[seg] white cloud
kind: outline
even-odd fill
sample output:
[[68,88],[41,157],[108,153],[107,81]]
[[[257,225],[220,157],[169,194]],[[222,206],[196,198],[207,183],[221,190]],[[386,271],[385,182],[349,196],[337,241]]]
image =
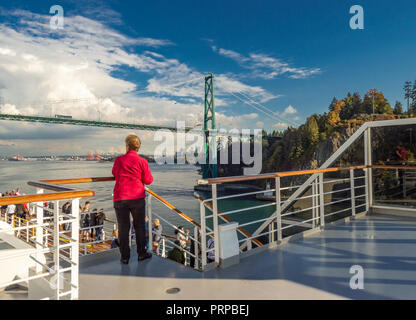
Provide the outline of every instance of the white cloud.
[[[203,79],[204,73],[194,69],[176,59],[171,59],[153,50],[135,51],[130,50],[131,46],[157,47],[172,44],[169,40],[146,38],[131,38],[107,26],[103,23],[81,16],[66,16],[64,30],[52,31],[49,27],[50,15],[41,15],[22,10],[6,11],[2,10],[0,15],[15,20],[13,24],[5,22],[0,24],[0,93],[6,101],[2,112],[15,114],[44,115],[65,114],[84,119],[141,123],[159,125],[174,125],[176,120],[186,120],[188,126],[202,122],[204,84]],[[216,88],[216,105],[222,107],[236,102],[230,100],[229,92],[243,92],[262,101],[267,101],[275,97],[263,88],[245,84],[229,75],[221,74],[215,76]],[[218,125],[234,127],[238,124],[249,127],[258,114],[231,116],[217,110]],[[117,77],[114,72],[125,67],[129,67],[149,78],[145,86],[139,86],[134,82]],[[97,130],[97,136],[106,133],[105,139],[109,142],[110,131]],[[198,77],[198,81],[177,85],[178,82],[186,82]],[[40,132],[52,134],[42,126]],[[14,126],[3,126],[12,132]],[[48,104],[46,100],[55,100],[55,104]],[[28,146],[21,140],[20,147]],[[53,126],[54,130],[60,131],[60,127]],[[136,95],[138,91],[145,94]],[[80,143],[79,148],[85,145]]]
[[278,129],[280,130],[285,129],[290,126],[286,123],[280,122],[275,124],[274,123],[273,127]]
[[297,113],[298,112],[295,108],[290,105],[284,110],[284,111],[282,115],[283,116],[288,115],[292,115]]
[[247,56],[245,56],[235,51],[219,48],[215,46],[211,46],[212,50],[223,56],[234,60],[239,63],[243,67],[252,70],[252,76],[268,79],[273,79],[281,75],[286,75],[290,78],[295,79],[304,79],[316,74],[322,73],[320,68],[294,67],[290,66],[288,63],[265,54],[251,53]]

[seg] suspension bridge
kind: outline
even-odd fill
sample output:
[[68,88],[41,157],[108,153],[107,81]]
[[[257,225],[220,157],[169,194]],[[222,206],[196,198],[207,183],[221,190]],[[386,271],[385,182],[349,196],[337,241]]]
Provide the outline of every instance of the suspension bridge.
[[[161,125],[154,125],[139,123],[118,122],[97,120],[77,119],[70,116],[61,116],[57,115],[53,116],[12,114],[2,113],[0,108],[0,120],[52,124],[59,124],[94,127],[153,131],[164,130],[177,131],[177,127]],[[209,133],[217,131],[216,113],[214,99],[214,75],[211,73],[203,78],[205,82],[204,99],[204,117],[202,127],[199,134],[205,134],[205,144],[204,148],[207,159],[209,159],[210,150],[215,150],[216,140],[209,137]],[[230,95],[267,116],[271,119],[277,121],[284,121],[293,125],[300,125],[296,122],[285,118],[242,92],[235,92],[227,91]],[[217,177],[217,170],[216,165],[206,165],[203,169],[203,178],[213,177]],[[199,80],[200,78],[174,84],[169,85],[162,88],[174,87],[182,85]],[[184,128],[184,132],[189,132],[198,133],[197,125],[193,127],[188,126]],[[73,100],[60,100],[48,102],[52,104],[57,103],[64,103],[70,101],[80,101],[89,99],[75,99]],[[267,140],[276,140],[281,137],[270,136],[266,136]],[[139,91],[135,93],[145,92],[150,93],[147,91]],[[216,134],[216,137],[221,137],[221,134]],[[227,135],[232,137],[232,134]]]

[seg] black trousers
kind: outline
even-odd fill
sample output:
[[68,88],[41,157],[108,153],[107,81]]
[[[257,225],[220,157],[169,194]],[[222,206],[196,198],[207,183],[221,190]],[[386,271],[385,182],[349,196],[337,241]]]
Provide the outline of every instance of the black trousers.
[[130,213],[133,218],[133,224],[136,236],[137,252],[140,257],[146,253],[145,207],[145,198],[142,199],[115,201],[114,206],[117,218],[119,232],[118,230],[119,247],[122,259],[129,259],[130,257],[129,235],[130,229]]

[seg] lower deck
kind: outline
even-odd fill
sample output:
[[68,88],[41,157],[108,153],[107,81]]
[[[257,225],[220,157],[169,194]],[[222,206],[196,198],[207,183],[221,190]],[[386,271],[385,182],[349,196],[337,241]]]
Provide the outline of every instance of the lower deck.
[[[416,299],[416,218],[408,218],[386,215],[368,215],[346,223],[338,223],[327,226],[324,231],[318,232],[303,239],[290,241],[277,247],[241,259],[240,264],[224,269],[216,269],[202,273],[168,260],[157,257],[138,263],[134,254],[129,265],[120,265],[118,253],[98,261],[83,264],[80,268],[80,299],[244,299]],[[364,289],[350,289],[350,268],[354,265],[360,265],[364,271]],[[179,293],[169,294],[165,291],[170,288],[180,288]]]

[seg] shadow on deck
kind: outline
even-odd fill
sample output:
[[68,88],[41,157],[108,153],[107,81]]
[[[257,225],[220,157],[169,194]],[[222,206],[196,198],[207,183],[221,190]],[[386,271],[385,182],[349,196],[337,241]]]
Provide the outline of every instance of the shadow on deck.
[[[379,215],[368,215],[344,224],[330,225],[323,231],[297,241],[293,241],[242,259],[239,264],[225,269],[217,269],[203,273],[195,271],[174,262],[154,256],[151,260],[138,263],[134,254],[129,265],[121,265],[117,254],[99,261],[80,266],[80,299],[314,299],[416,299],[416,219]],[[351,290],[349,284],[351,276],[349,272],[352,265],[361,265],[364,270],[364,290]],[[181,288],[178,294],[167,294],[166,289],[173,287]]]

